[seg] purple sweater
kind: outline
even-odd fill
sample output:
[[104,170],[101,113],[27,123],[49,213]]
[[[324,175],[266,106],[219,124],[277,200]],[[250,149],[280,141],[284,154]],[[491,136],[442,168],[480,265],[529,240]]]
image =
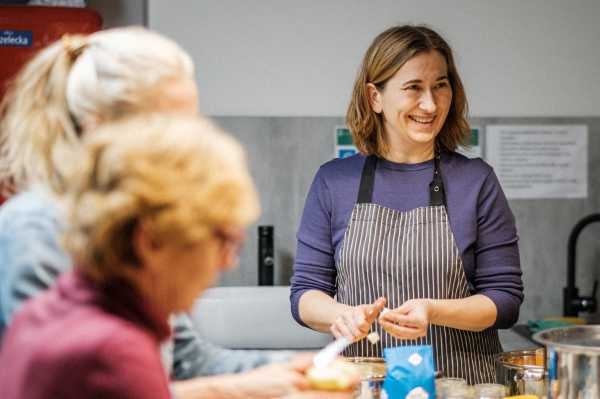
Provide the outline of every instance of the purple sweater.
[[[463,261],[466,274],[472,292],[487,296],[496,304],[498,314],[494,328],[508,328],[516,323],[523,298],[523,289],[515,224],[513,215],[495,174],[490,166],[480,159],[469,159],[459,154],[446,152],[441,155],[440,167],[445,187],[450,226]],[[319,290],[333,297],[336,293],[336,264],[346,228],[357,197],[362,169],[366,158],[359,154],[348,158],[333,160],[321,166],[316,175],[307,197],[297,237],[298,241],[291,290],[291,307],[294,318],[301,324],[307,326],[300,318],[298,306],[301,295],[308,290]],[[415,164],[400,164],[380,159],[376,170],[373,191],[373,203],[400,211],[405,211],[429,205],[429,186],[433,172],[433,160]]]

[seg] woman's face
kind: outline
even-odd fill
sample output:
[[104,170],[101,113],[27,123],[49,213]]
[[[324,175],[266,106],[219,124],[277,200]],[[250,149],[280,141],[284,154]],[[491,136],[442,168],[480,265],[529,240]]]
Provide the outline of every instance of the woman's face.
[[452,91],[449,80],[446,61],[443,55],[437,51],[428,51],[416,55],[405,63],[386,84],[381,92],[371,83],[368,87],[370,103],[374,111],[383,115],[386,138],[387,142],[391,147],[398,146],[404,151],[426,147],[433,146],[435,138],[443,126],[449,111],[452,99]]
[[240,227],[230,228],[224,229],[215,229],[207,240],[183,247],[177,243],[164,245],[162,252],[157,258],[164,260],[157,270],[163,275],[161,279],[167,286],[165,290],[173,311],[186,311],[190,309],[194,302],[201,293],[215,284],[223,271],[229,270],[237,266],[239,251],[245,238],[244,230]]

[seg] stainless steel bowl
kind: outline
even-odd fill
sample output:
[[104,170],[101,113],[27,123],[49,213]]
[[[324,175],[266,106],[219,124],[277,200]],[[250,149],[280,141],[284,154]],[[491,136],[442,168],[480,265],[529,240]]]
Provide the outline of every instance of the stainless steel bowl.
[[535,334],[533,338],[538,342],[546,346],[546,366],[548,371],[549,387],[548,397],[552,399],[600,399],[600,325],[591,325],[587,326],[575,326],[550,329]]
[[361,399],[380,399],[381,392],[386,373],[385,362],[383,358],[357,357],[350,357],[345,359],[349,362],[357,366],[360,371],[361,377],[361,383],[355,392],[354,398]]
[[496,356],[496,374],[497,382],[506,386],[508,390],[508,395],[536,395],[543,398],[546,394],[547,379],[544,365],[545,357],[544,347],[536,349],[506,352],[500,354]]

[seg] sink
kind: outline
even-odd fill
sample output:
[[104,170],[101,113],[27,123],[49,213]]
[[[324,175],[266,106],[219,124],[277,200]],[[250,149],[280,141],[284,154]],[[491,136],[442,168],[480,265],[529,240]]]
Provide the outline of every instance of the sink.
[[226,348],[237,349],[291,349],[300,350],[321,348],[332,340],[331,335],[318,332],[301,326],[292,319],[289,300],[290,286],[259,286],[257,287],[217,287],[207,290],[196,302],[191,314],[194,323],[203,337]]

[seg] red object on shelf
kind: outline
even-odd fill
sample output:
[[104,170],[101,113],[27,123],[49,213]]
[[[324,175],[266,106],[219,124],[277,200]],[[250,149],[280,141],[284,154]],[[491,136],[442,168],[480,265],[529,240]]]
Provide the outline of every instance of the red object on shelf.
[[[20,69],[36,52],[62,37],[66,33],[92,33],[101,29],[102,23],[102,18],[96,11],[88,8],[33,6],[0,6],[0,98],[2,98],[10,81]],[[0,197],[0,205],[4,199]]]

